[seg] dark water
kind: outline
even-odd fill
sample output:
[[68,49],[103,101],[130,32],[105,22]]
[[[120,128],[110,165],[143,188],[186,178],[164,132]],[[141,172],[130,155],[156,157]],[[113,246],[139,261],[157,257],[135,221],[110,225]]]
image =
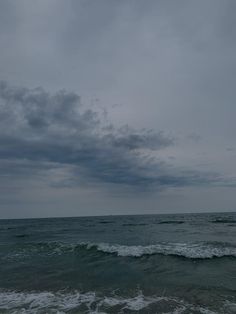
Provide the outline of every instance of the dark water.
[[195,313],[236,313],[236,214],[232,213],[217,214],[152,215],[146,216],[122,216],[16,220],[0,220],[0,313]]

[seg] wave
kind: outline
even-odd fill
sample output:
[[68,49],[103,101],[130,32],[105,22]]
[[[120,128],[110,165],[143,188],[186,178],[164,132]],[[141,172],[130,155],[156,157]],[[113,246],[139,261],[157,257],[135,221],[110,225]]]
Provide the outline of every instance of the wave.
[[145,226],[148,224],[144,223],[126,223],[122,224],[122,226]]
[[182,224],[185,222],[183,221],[160,221],[162,222],[158,222],[158,224]]
[[231,246],[221,246],[217,247],[212,244],[196,243],[198,244],[176,243],[162,243],[145,246],[138,245],[136,246],[129,246],[116,244],[100,243],[98,244],[94,243],[90,243],[85,245],[88,250],[94,248],[98,251],[106,253],[116,254],[117,256],[130,257],[140,257],[144,255],[151,255],[155,254],[168,255],[172,255],[181,256],[186,258],[197,259],[208,259],[216,257],[223,257],[227,256],[232,257],[236,257],[236,248]]
[[227,257],[236,258],[236,247],[228,243],[211,242],[195,243],[170,243],[164,242],[145,246],[141,245],[126,245],[107,243],[94,243],[90,242],[74,243],[50,242],[41,242],[39,243],[24,243],[20,248],[18,247],[10,253],[1,258],[6,259],[25,258],[35,254],[53,255],[76,254],[80,254],[80,252],[86,250],[89,254],[89,251],[96,251],[97,253],[112,254],[119,257],[129,257],[138,258],[149,255],[155,255],[174,256],[192,259],[207,259]]
[[32,235],[30,234],[18,234],[14,236],[17,238],[22,238],[29,237]]
[[[202,313],[203,314],[214,314],[218,313],[205,307],[194,305],[180,299],[174,297],[158,296],[144,296],[142,291],[131,297],[127,297],[119,296],[113,293],[109,296],[101,296],[93,292],[81,293],[77,291],[69,292],[47,292],[25,292],[3,291],[0,294],[0,311],[7,311],[7,313],[29,314],[44,313],[66,313],[70,311],[76,311],[93,314],[98,313],[104,314],[111,310],[117,313],[126,313],[129,311],[152,310],[158,311],[158,313],[174,313],[178,314],[182,313],[186,313],[186,311]],[[229,305],[226,301],[222,306],[222,310],[226,310]],[[230,307],[232,308],[232,303],[230,303]]]
[[220,223],[224,224],[225,223],[236,224],[236,220],[228,219],[217,219],[210,221],[213,223]]

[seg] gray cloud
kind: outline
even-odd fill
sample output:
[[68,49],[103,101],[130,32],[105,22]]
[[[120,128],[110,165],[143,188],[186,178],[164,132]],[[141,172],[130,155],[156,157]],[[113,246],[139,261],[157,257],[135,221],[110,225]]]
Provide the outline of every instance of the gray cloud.
[[[120,128],[110,127],[106,128],[98,112],[83,107],[77,94],[65,91],[60,91],[54,94],[47,93],[43,88],[32,89],[11,87],[5,82],[1,82],[0,87],[1,102],[0,107],[1,130],[0,143],[0,158],[7,160],[28,160],[30,165],[27,171],[32,171],[33,162],[46,163],[48,168],[52,165],[72,166],[70,183],[77,184],[83,181],[99,182],[105,184],[113,184],[138,188],[147,189],[151,187],[157,189],[170,186],[182,186],[191,184],[208,183],[216,179],[211,176],[192,171],[181,171],[173,169],[153,156],[151,152],[156,152],[174,144],[174,140],[166,136],[161,132],[157,133],[151,130],[135,130],[126,125]],[[14,168],[16,172],[20,172],[16,164]]]

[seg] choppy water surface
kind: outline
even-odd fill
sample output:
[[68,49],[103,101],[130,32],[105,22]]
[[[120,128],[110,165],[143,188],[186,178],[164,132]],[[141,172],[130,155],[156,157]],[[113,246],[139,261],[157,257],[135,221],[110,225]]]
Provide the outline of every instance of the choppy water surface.
[[152,215],[140,216],[122,216],[11,220],[0,220],[0,313],[177,313],[236,313],[236,213],[217,214]]

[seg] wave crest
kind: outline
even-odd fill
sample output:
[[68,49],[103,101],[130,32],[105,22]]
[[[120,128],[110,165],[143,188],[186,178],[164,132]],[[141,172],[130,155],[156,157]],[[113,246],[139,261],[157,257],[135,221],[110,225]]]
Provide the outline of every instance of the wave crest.
[[25,243],[23,247],[6,255],[3,259],[20,258],[25,258],[33,254],[54,255],[75,254],[80,254],[80,251],[86,250],[88,252],[94,250],[101,253],[110,254],[121,257],[131,257],[138,258],[147,255],[154,255],[177,256],[192,259],[206,259],[228,257],[236,258],[236,247],[230,244],[214,242],[192,243],[165,243],[163,242],[155,244],[143,246],[144,245],[126,245],[107,243],[93,243],[89,242],[75,243],[49,242],[43,242],[39,243]]
[[144,246],[139,245],[135,246],[129,246],[116,244],[100,243],[98,244],[94,243],[85,244],[87,249],[95,248],[99,251],[106,253],[116,254],[117,256],[130,257],[140,257],[144,255],[151,255],[155,254],[168,255],[172,255],[181,256],[186,258],[199,259],[207,259],[217,257],[222,257],[227,256],[236,257],[236,248],[232,247],[225,247],[221,246],[217,247],[211,244],[205,244],[199,243],[195,244],[179,243],[162,243]]

